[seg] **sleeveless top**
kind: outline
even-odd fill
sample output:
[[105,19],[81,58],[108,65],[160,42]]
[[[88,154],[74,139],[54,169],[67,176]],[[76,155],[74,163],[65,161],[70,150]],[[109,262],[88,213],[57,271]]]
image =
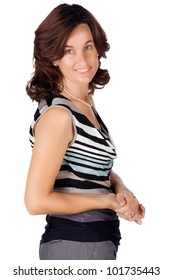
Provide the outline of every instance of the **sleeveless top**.
[[[60,169],[53,187],[53,191],[67,193],[96,194],[106,194],[112,192],[112,190],[109,178],[110,172],[113,165],[113,161],[116,157],[116,152],[115,147],[107,128],[100,117],[93,104],[92,108],[100,125],[100,129],[97,129],[81,111],[76,107],[74,103],[62,95],[58,95],[58,96],[48,101],[44,99],[39,104],[30,127],[30,138],[31,146],[34,147],[34,128],[36,123],[49,108],[56,107],[62,107],[71,113],[74,131],[74,137],[67,149]],[[119,220],[115,212],[109,209],[101,209],[83,212],[78,214],[64,215],[47,215],[46,218],[47,223],[40,242],[42,243],[58,239],[70,240],[84,242],[93,242],[111,240],[117,247],[121,238],[119,227]]]

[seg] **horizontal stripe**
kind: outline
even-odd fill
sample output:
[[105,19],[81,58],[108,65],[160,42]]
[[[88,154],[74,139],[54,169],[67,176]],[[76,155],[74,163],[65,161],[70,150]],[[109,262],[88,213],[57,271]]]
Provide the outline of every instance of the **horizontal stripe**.
[[[70,166],[72,170],[75,170],[73,171],[78,172],[88,174],[99,176],[104,176],[106,175],[107,177],[110,171],[109,167],[108,169],[100,170],[102,169],[90,168],[83,165],[71,164],[69,160],[68,163],[68,167]],[[67,165],[66,162],[63,161],[62,166],[62,167]]]
[[90,155],[87,156],[86,154],[85,156],[78,151],[78,153],[76,153],[74,149],[70,149],[70,152],[68,149],[65,156],[72,156],[76,158],[77,160],[77,158],[82,159],[86,159],[84,160],[88,162],[89,161],[91,162],[100,164],[105,165],[109,164],[110,159],[106,159],[108,160],[104,159],[106,158],[102,159],[94,158],[93,156],[92,159]]
[[99,210],[92,210],[85,212],[77,214],[65,215],[50,215],[59,218],[63,218],[68,220],[72,220],[72,221],[88,223],[89,222],[107,221],[116,221],[118,218],[115,212],[111,210],[106,209],[103,209]]
[[94,153],[93,150],[88,148],[89,149],[82,149],[84,148],[80,146],[82,145],[76,144],[74,143],[73,147],[70,147],[70,151],[72,151],[76,153],[76,154],[80,153],[82,155],[86,155],[87,157],[90,156],[92,160],[93,159],[97,158],[95,159],[107,160],[105,161],[112,159],[116,158],[115,157],[113,154],[111,155],[107,153],[102,154],[100,153]]
[[65,156],[64,158],[66,161],[67,159],[69,163],[74,163],[78,165],[86,166],[98,169],[104,169],[102,170],[109,169],[110,169],[110,162],[106,164],[102,164],[94,163],[90,161],[86,161],[85,159],[81,159],[74,157],[67,155],[69,156]]
[[97,163],[97,165],[93,163],[89,164],[87,163],[89,162],[85,162],[81,160],[81,162],[79,161],[72,160],[67,157],[63,159],[62,165],[70,165],[71,167],[76,166],[82,168],[88,168],[93,169],[95,172],[99,171],[103,171],[107,172],[108,169],[110,172],[110,168],[112,167],[112,161],[109,161],[109,164],[105,165],[104,166],[100,164],[99,166]]
[[[72,186],[77,187],[80,183],[80,189],[81,187],[81,182],[82,184],[82,188],[89,188],[89,185],[92,188],[92,186],[96,188],[110,188],[110,181],[108,180],[100,181],[100,180],[98,181],[94,180],[96,181],[87,180],[81,177],[76,176],[75,174],[66,170],[62,171],[59,171],[58,178],[58,180],[56,180],[55,179],[56,187],[61,186],[61,183],[63,179],[65,183],[66,180],[70,180]],[[71,185],[69,184],[69,182],[67,186]],[[64,182],[63,187],[65,184]],[[88,184],[88,187],[85,186],[87,186]]]
[[[73,172],[75,174],[79,177],[83,177],[84,179],[95,180],[99,180],[103,181],[108,180],[108,176],[109,174],[107,171],[107,174],[102,172],[103,175],[97,173],[97,174],[88,173],[82,172],[84,171],[83,169],[81,173],[78,169],[76,171],[73,165],[73,169],[70,165],[61,165],[60,171],[61,169],[62,171],[66,170],[70,172]],[[58,175],[57,178],[56,180],[58,180]],[[81,187],[82,189],[82,185],[81,183]]]
[[64,193],[81,194],[96,194],[98,195],[103,194],[107,194],[111,192],[111,188],[110,187],[108,188],[101,186],[103,187],[98,186],[96,189],[96,186],[92,187],[91,185],[87,184],[82,184],[82,188],[83,187],[81,190],[81,184],[76,183],[78,182],[73,182],[68,179],[64,179],[63,181],[59,180],[55,181],[53,191]]
[[99,151],[104,154],[107,152],[111,154],[111,153],[114,154],[112,150],[112,147],[108,146],[107,142],[105,140],[104,143],[100,144],[101,143],[96,142],[89,138],[87,138],[78,134],[76,138],[78,144],[79,142],[81,146],[82,144],[93,149],[93,152],[95,148],[96,151]]
[[87,130],[83,131],[81,128],[77,127],[76,127],[78,135],[85,137],[87,139],[89,139],[95,142],[95,143],[99,143],[103,145],[105,145],[105,139],[107,139],[107,137],[102,137],[104,136],[100,134],[100,132],[97,133],[97,129],[94,128],[96,131],[95,133],[91,135],[87,133]]
[[89,142],[85,141],[84,143],[85,138],[81,139],[80,138],[80,142],[76,137],[76,140],[74,146],[75,147],[80,145],[81,147],[81,149],[85,150],[89,150],[91,152],[95,154],[108,155],[113,156],[114,158],[115,154],[112,150],[113,149],[109,150],[111,149],[106,149],[105,146],[102,145],[98,146],[94,146],[93,141],[92,143],[88,141]]
[[93,135],[97,135],[95,137],[97,136],[97,138],[101,138],[101,136],[99,132],[97,133],[96,134],[95,127],[91,127],[78,121],[74,115],[75,121],[76,127],[77,125],[78,132],[82,132],[80,133],[84,132],[84,134],[86,134],[92,137]]

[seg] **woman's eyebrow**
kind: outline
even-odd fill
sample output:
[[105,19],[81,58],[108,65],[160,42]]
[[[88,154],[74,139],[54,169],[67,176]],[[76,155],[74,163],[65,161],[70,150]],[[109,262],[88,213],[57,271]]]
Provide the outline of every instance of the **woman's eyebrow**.
[[[89,40],[85,43],[83,44],[86,45],[89,43],[94,43],[94,41],[93,40]],[[65,48],[73,48],[75,46],[71,45],[65,45]]]

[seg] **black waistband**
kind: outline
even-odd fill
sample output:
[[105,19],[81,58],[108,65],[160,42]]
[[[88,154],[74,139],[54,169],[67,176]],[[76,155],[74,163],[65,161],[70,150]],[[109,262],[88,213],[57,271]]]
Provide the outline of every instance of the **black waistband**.
[[58,239],[75,241],[84,242],[91,242],[104,241],[111,240],[116,246],[117,247],[121,238],[121,236],[119,228],[119,220],[109,221],[84,222],[78,222],[67,219],[54,217],[48,215],[46,218],[47,221],[47,225],[46,225],[44,234],[42,236],[41,243],[43,243]]

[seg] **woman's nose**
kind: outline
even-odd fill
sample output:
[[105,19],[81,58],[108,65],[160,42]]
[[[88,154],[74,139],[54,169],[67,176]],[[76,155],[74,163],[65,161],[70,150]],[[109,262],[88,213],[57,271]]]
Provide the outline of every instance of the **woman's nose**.
[[79,63],[83,65],[86,64],[87,58],[86,59],[86,54],[83,52],[79,52],[77,55],[77,59]]

